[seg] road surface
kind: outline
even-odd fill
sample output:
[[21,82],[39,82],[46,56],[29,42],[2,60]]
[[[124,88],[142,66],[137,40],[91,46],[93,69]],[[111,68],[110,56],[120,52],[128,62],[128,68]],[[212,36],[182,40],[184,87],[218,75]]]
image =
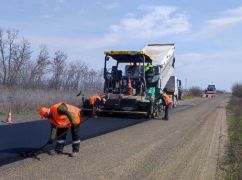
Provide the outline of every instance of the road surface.
[[[18,159],[16,153],[24,149],[14,147],[3,150],[1,145],[0,157],[1,153],[12,161],[3,160],[5,161],[0,168],[0,179],[128,179],[158,179],[217,179],[219,175],[218,167],[218,163],[224,148],[224,139],[226,139],[226,113],[225,108],[229,97],[224,95],[219,95],[214,98],[197,99],[193,100],[185,101],[173,111],[169,121],[165,121],[158,119],[146,121],[144,119],[120,118],[108,118],[102,117],[89,121],[86,126],[82,126],[82,140],[79,156],[72,158],[67,155],[72,150],[70,145],[65,147],[66,154],[53,156],[43,153],[34,158]],[[29,136],[25,141],[31,141],[37,135]],[[41,131],[41,141],[44,141],[46,134]],[[43,130],[48,125],[41,122]],[[0,132],[2,127],[0,125]],[[37,146],[37,143],[33,145]]]

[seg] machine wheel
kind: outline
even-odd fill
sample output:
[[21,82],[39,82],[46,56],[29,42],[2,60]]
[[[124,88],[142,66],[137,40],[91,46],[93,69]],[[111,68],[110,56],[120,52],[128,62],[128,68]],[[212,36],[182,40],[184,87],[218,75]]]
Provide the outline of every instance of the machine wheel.
[[152,102],[151,102],[147,109],[148,109],[147,114],[147,118],[150,119],[154,118],[154,113],[153,115],[154,110],[154,106]]
[[147,116],[146,114],[147,119],[152,119],[152,116],[150,112],[147,112]]

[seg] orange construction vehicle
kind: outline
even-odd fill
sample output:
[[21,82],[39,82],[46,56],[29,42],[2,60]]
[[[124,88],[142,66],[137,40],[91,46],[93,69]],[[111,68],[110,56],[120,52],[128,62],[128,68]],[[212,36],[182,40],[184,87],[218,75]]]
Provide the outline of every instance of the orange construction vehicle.
[[210,97],[215,97],[216,93],[216,90],[215,85],[208,85],[208,87],[207,87],[202,95],[202,97],[207,97],[205,98]]

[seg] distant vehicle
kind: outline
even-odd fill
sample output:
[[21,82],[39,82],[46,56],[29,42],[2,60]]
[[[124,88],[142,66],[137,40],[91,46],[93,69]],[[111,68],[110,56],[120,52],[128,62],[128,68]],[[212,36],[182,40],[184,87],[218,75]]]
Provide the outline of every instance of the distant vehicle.
[[215,85],[208,85],[208,86],[205,90],[203,95],[201,96],[204,97],[215,97],[216,93],[216,89]]
[[168,93],[168,94],[172,96],[172,100],[173,102],[172,106],[173,108],[176,107],[177,103],[177,101],[182,99],[182,84],[181,80],[180,80],[175,76],[171,76],[165,87],[166,89],[167,87]]

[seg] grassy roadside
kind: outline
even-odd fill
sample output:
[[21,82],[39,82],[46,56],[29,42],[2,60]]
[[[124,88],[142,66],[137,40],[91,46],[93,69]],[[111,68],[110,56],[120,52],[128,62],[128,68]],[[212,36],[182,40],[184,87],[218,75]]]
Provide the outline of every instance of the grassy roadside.
[[[30,111],[28,112],[22,112],[18,113],[12,112],[12,121],[15,123],[20,123],[33,121],[41,119],[40,118],[37,111]],[[5,125],[7,124],[1,121],[6,121],[6,119],[8,115],[7,113],[0,113],[0,125]]]
[[228,130],[229,140],[227,150],[227,154],[225,158],[222,167],[223,165],[223,171],[225,171],[225,179],[235,179],[237,180],[242,179],[242,98],[237,97],[233,95],[227,107],[228,121],[228,126],[229,124]]

